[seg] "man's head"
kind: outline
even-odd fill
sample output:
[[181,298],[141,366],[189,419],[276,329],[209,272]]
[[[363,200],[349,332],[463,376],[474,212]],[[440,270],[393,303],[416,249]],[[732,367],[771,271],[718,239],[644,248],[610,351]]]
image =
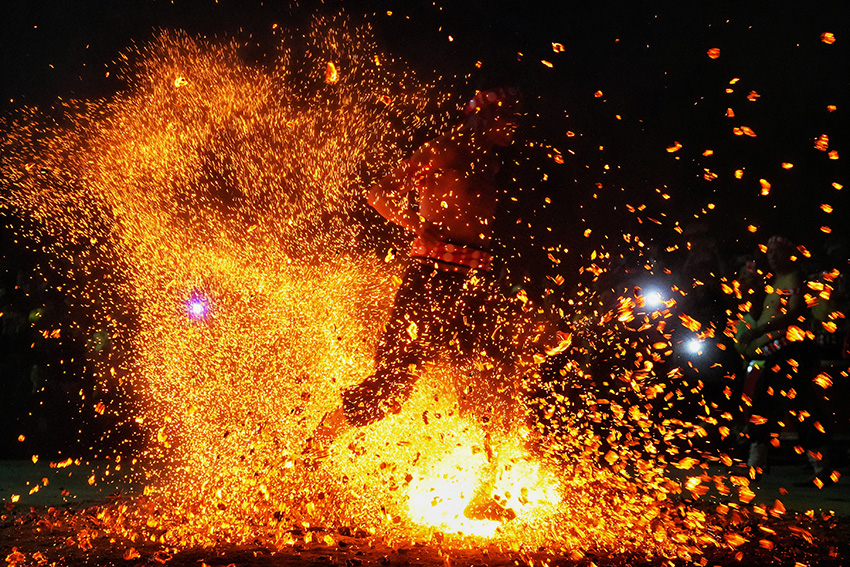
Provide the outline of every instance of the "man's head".
[[778,273],[787,273],[793,271],[794,267],[793,258],[795,248],[791,240],[783,236],[775,235],[768,240],[767,249],[767,258],[771,270]]
[[522,111],[522,98],[520,92],[515,88],[507,87],[505,88],[497,88],[476,92],[475,96],[467,103],[464,109],[465,119],[464,126],[484,135],[493,143],[500,146],[506,146],[511,143]]

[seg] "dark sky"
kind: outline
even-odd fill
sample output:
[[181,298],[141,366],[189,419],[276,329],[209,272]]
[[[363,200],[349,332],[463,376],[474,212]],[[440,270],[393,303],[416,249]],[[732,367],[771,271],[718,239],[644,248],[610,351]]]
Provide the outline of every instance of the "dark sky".
[[[850,10],[845,2],[597,2],[363,0],[290,3],[254,0],[149,0],[95,1],[18,0],[4,6],[0,33],[2,110],[24,105],[49,105],[58,98],[104,97],[122,86],[104,74],[113,59],[133,43],[142,44],[163,28],[242,39],[260,54],[272,41],[271,25],[302,25],[314,12],[333,13],[342,8],[355,19],[367,15],[381,44],[424,72],[450,77],[472,73],[472,88],[508,82],[520,85],[526,96],[530,116],[526,136],[574,153],[561,168],[540,164],[551,175],[537,190],[553,199],[552,207],[533,206],[541,225],[555,225],[554,238],[572,239],[584,220],[597,223],[616,207],[646,203],[648,214],[666,214],[665,229],[672,236],[670,219],[691,222],[709,202],[718,205],[707,220],[734,240],[748,237],[747,224],[760,226],[753,242],[765,240],[769,232],[783,231],[815,247],[823,238],[820,225],[842,226],[847,192],[833,190],[832,182],[848,185],[845,160],[848,127]],[[814,139],[826,133],[841,159],[832,160],[812,147]],[[733,127],[750,126],[758,137],[734,136]],[[773,184],[769,197],[759,195],[761,177]],[[837,41],[830,46],[820,40],[822,32],[834,32]],[[823,201],[836,207],[830,217],[819,209]],[[676,141],[684,147],[673,155],[665,150]],[[712,60],[705,52],[719,47],[720,57]],[[734,180],[735,169],[744,169],[744,179]],[[552,42],[563,44],[564,52],[554,53]],[[705,168],[719,177],[706,181]],[[726,108],[734,108],[735,118],[726,118]],[[746,98],[754,90],[760,96],[753,102]],[[793,162],[793,169],[782,169],[781,162]],[[635,217],[628,222],[642,229]]]

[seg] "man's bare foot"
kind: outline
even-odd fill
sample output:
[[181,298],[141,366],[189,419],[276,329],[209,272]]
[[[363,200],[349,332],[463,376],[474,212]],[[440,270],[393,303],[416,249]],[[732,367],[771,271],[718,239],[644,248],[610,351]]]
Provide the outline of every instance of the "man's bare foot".
[[329,455],[329,450],[335,439],[346,430],[351,427],[346,420],[342,406],[325,414],[319,424],[314,431],[312,436],[307,440],[305,448],[303,452],[305,459],[313,463],[321,461]]

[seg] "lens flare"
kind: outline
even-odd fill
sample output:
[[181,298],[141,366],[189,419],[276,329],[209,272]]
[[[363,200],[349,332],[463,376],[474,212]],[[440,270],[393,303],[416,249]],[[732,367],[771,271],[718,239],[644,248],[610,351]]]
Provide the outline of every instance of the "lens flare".
[[190,317],[194,319],[201,320],[205,318],[209,311],[209,303],[203,298],[191,298],[187,305],[187,310]]
[[699,339],[694,338],[686,341],[684,345],[686,352],[692,355],[701,355],[703,351],[704,347],[704,341]]

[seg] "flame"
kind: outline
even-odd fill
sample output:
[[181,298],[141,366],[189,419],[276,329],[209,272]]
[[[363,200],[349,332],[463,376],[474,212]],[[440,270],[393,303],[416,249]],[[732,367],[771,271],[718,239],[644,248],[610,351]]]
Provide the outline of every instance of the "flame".
[[485,487],[487,496],[504,508],[512,510],[518,515],[515,521],[527,521],[537,514],[554,512],[558,499],[555,479],[542,473],[539,465],[515,447],[503,450],[503,454],[497,457],[498,471],[492,471],[486,451],[475,446],[466,444],[455,448],[441,459],[426,468],[423,474],[410,483],[407,507],[410,518],[415,523],[436,528],[447,533],[459,533],[484,537],[492,537],[502,524],[495,520],[476,520],[467,518],[463,513],[473,496]]

